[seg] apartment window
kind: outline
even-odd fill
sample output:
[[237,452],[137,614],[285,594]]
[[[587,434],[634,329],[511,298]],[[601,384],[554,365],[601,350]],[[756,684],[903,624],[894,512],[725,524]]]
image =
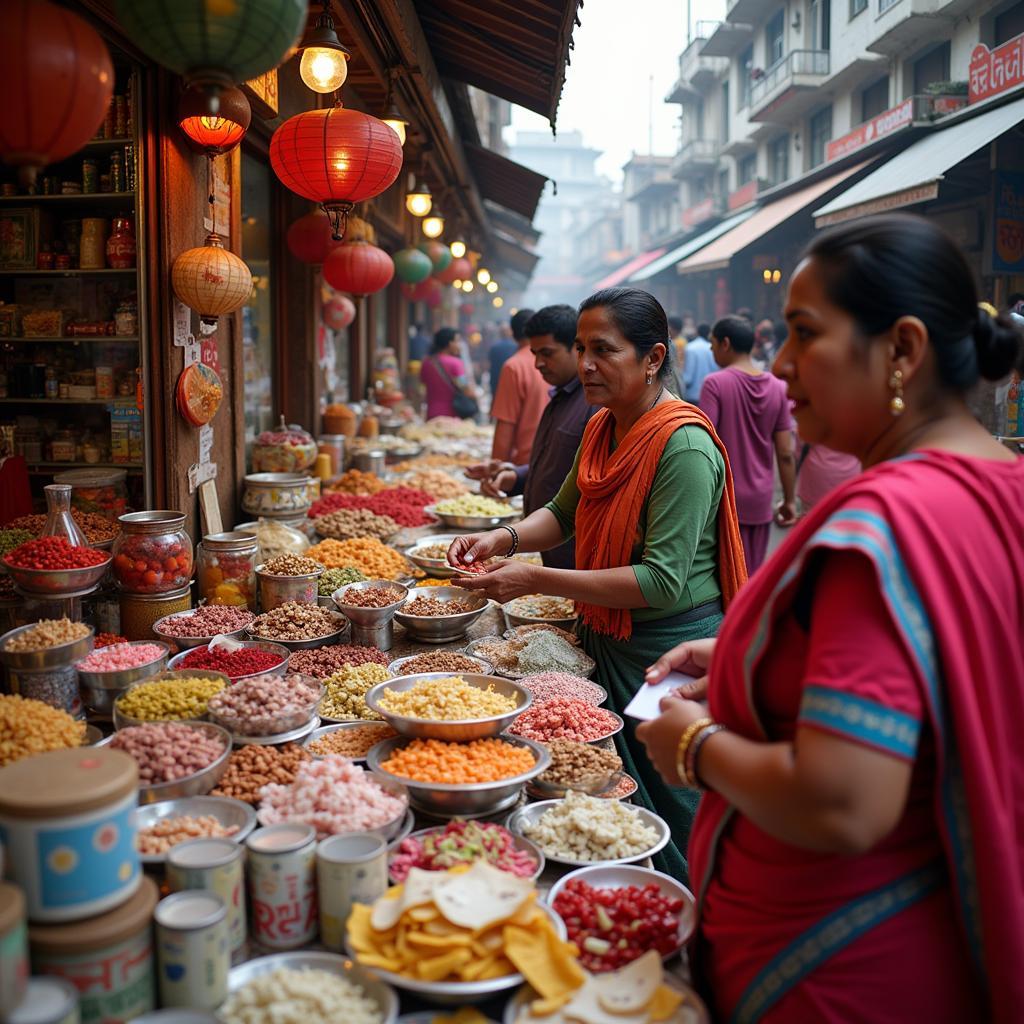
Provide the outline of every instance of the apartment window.
[[784,135],[777,138],[770,143],[768,153],[770,174],[773,184],[779,184],[789,179],[789,152],[790,144],[788,135]]
[[766,56],[768,67],[772,67],[782,60],[785,54],[785,8],[778,11],[768,22],[766,28]]
[[751,75],[753,68],[753,45],[751,44],[741,54],[739,58],[739,85],[740,83],[738,109],[742,110],[749,106],[752,82]]
[[756,154],[750,154],[739,161],[737,170],[738,174],[738,187],[745,185],[754,179],[756,175],[756,165],[757,159]]
[[849,19],[851,20],[868,8],[868,0],[850,0],[850,8]]
[[863,90],[861,97],[861,113],[860,122],[865,122],[879,115],[889,108],[889,78],[887,76]]
[[827,143],[831,140],[832,130],[832,107],[828,106],[811,117],[809,125],[810,145],[810,168],[816,167],[824,162]]
[[722,105],[721,109],[720,142],[724,144],[730,138],[730,82],[727,80],[722,83]]
[[924,92],[927,86],[933,83],[950,81],[950,45],[948,41],[937,46],[914,62],[913,69],[913,94],[920,94]]
[[994,20],[994,34],[993,45],[998,46],[1019,35],[1024,33],[1024,5],[1016,3],[1003,13],[996,16]]
[[809,12],[811,35],[811,48],[824,51],[830,50],[830,40],[831,0],[811,0],[809,7]]

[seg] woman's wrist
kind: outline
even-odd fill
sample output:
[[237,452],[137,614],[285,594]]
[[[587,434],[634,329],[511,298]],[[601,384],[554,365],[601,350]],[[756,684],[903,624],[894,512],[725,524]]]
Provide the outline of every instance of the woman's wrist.
[[693,721],[684,731],[678,743],[676,755],[676,767],[678,775],[683,784],[690,788],[704,788],[697,771],[697,760],[700,750],[711,735],[723,730],[725,726],[707,717],[701,717]]

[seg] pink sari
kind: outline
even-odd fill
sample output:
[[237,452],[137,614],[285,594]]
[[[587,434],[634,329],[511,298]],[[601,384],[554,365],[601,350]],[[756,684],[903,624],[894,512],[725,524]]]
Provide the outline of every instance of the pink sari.
[[[779,550],[740,593],[721,627],[710,683],[711,715],[753,740],[770,739],[758,694],[758,663],[772,646],[775,625],[790,608],[811,555],[818,550],[857,551],[870,559],[878,579],[878,592],[924,685],[928,721],[935,738],[933,807],[945,861],[893,876],[886,885],[865,884],[863,893],[793,937],[774,932],[777,953],[749,983],[731,1012],[731,1021],[757,1021],[809,974],[877,927],[945,887],[951,889],[965,945],[969,948],[989,1010],[977,1017],[1007,1023],[1024,1017],[1024,715],[1024,459],[1013,465],[928,451],[878,466],[833,492],[800,523]],[[716,858],[735,810],[713,791],[703,798],[689,842],[690,878],[702,901],[716,870]],[[852,725],[857,708],[840,697],[833,731],[867,737],[878,746],[895,745],[892,721],[862,717]],[[803,885],[799,867],[793,866],[793,886]]]

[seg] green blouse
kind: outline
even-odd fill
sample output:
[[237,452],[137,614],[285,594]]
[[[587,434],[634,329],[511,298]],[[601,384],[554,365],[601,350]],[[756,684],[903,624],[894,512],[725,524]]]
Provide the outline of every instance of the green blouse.
[[[670,437],[661,456],[649,494],[642,507],[630,563],[648,607],[631,611],[634,621],[648,621],[676,615],[719,598],[717,517],[725,480],[725,463],[708,432],[699,426],[683,426]],[[581,496],[577,484],[580,454],[578,450],[572,469],[555,498],[545,506],[557,519],[567,540],[574,535],[576,510]]]

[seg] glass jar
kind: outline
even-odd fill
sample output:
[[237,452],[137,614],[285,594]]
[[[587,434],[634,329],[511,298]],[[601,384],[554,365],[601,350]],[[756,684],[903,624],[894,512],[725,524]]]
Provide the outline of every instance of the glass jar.
[[73,518],[71,512],[72,487],[66,484],[51,484],[44,487],[44,494],[47,505],[47,521],[41,536],[63,536],[72,546],[87,547],[88,543],[82,531]]
[[81,269],[104,269],[106,265],[106,242],[108,231],[108,222],[105,218],[89,217],[83,219],[79,247],[79,265]]
[[106,260],[108,267],[116,269],[127,269],[135,267],[136,261],[137,246],[132,219],[128,217],[115,217],[113,221],[113,230],[106,244]]
[[211,605],[229,605],[256,610],[256,583],[255,568],[260,559],[257,539],[254,535],[238,532],[226,532],[206,536],[198,546],[196,557],[196,572],[200,599]]
[[192,542],[184,526],[186,514],[171,510],[127,513],[119,517],[123,532],[115,539],[113,570],[115,579],[122,591],[140,594],[159,594],[177,590],[189,584],[193,567],[193,549]]

